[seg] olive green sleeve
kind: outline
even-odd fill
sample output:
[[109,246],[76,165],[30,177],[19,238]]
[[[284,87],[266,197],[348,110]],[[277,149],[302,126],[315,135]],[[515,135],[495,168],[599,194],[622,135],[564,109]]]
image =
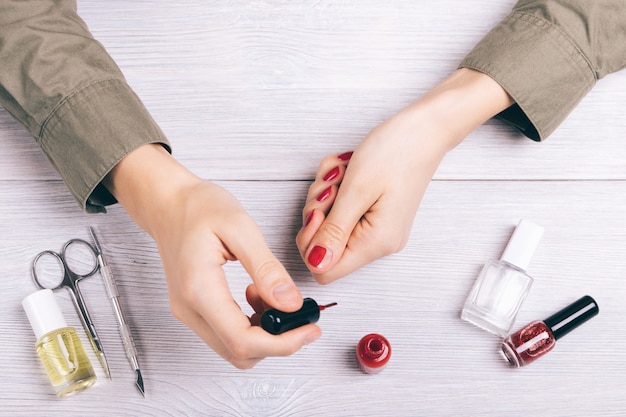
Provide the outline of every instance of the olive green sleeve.
[[520,0],[509,15],[486,35],[462,61],[459,66],[478,70],[490,76],[502,86],[516,103],[497,116],[512,124],[533,140],[543,140],[553,132],[591,89],[599,78],[626,67],[626,0]]
[[76,12],[76,2],[69,0],[46,0],[32,1],[2,0],[0,4],[0,104],[27,128],[57,170],[80,205],[89,212],[105,212],[105,205],[114,203],[115,199],[100,182],[127,153],[146,143],[159,143],[169,150],[167,139],[137,96],[127,84],[121,72],[100,43],[95,40]]

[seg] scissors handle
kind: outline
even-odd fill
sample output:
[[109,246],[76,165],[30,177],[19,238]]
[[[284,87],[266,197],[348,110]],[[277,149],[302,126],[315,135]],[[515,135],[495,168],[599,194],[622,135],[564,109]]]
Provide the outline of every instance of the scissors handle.
[[[82,239],[74,238],[65,243],[61,252],[61,257],[65,264],[66,269],[78,280],[92,276],[98,271],[99,266],[97,258],[98,254],[95,248],[88,242]],[[70,248],[80,248],[82,247],[87,249],[92,257],[90,269],[87,273],[78,273],[78,269],[74,263],[69,260],[76,257],[67,253],[72,251]]]
[[[46,250],[39,253],[33,260],[31,266],[31,273],[36,285],[41,289],[47,289],[56,290],[66,285],[64,280],[66,272],[65,270],[66,268],[65,263],[62,257],[57,253],[50,250]],[[62,271],[61,271],[59,280],[58,285],[54,286],[49,286],[40,281],[37,272],[37,265],[40,259],[45,256],[52,256],[56,258]]]

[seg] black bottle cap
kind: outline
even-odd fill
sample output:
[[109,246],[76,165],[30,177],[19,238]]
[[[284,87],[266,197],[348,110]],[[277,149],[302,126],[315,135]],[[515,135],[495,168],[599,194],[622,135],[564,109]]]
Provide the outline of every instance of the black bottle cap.
[[557,340],[570,332],[585,322],[599,313],[599,308],[595,300],[591,297],[587,295],[547,318],[543,321],[552,331],[554,336]]
[[268,332],[275,335],[280,334],[292,329],[311,323],[316,323],[320,317],[320,308],[316,301],[310,298],[305,298],[302,307],[298,311],[290,313],[283,312],[275,309],[271,309],[264,312],[261,318],[261,327]]

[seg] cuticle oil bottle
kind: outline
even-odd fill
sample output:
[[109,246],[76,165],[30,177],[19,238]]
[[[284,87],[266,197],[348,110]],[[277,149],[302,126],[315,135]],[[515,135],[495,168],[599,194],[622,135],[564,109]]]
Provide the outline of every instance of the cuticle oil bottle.
[[91,386],[96,382],[96,375],[75,329],[67,325],[52,291],[46,289],[35,292],[23,299],[22,304],[37,339],[35,346],[40,359],[57,396],[62,397],[70,396]]

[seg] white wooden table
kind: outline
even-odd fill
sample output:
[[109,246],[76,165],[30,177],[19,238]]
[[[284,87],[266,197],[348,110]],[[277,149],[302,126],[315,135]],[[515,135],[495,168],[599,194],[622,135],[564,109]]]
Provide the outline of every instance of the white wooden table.
[[[155,244],[116,205],[105,215],[83,214],[33,140],[4,110],[0,111],[0,237],[0,416],[367,416],[626,416],[626,283],[626,88],[626,73],[614,74],[601,81],[547,143],[535,144],[498,121],[489,121],[446,157],[429,188],[414,223],[410,241],[403,252],[378,261],[329,286],[316,285],[301,262],[294,242],[307,189],[322,156],[354,148],[368,131],[445,77],[478,40],[511,9],[515,1],[285,0],[159,2],[142,0],[79,1],[79,12],[116,61],[172,142],[176,157],[195,172],[228,188],[240,199],[262,228],[269,244],[305,293],[321,302],[337,301],[340,305],[322,313],[323,338],[290,357],[267,359],[248,372],[237,370],[216,355],[170,314],[166,285]],[[70,399],[55,398],[34,353],[34,338],[19,301],[35,289],[29,273],[31,259],[42,249],[57,249],[71,237],[88,237],[87,225],[98,224],[137,345],[147,398],[138,395],[101,280],[87,279],[82,287],[104,345],[114,379],[107,380],[92,354],[99,378],[95,387]],[[498,353],[499,339],[459,319],[461,307],[484,261],[499,257],[516,223],[522,216],[545,226],[545,235],[528,271],[536,280],[515,327],[545,317],[585,294],[596,297],[601,314],[559,342],[553,352],[524,369],[510,369]],[[383,373],[371,376],[359,372],[352,352],[359,339],[368,332],[380,332],[392,342],[393,358]],[[227,266],[232,291],[247,312],[243,291],[249,279],[238,263]],[[88,344],[67,293],[58,296],[66,316]]]

